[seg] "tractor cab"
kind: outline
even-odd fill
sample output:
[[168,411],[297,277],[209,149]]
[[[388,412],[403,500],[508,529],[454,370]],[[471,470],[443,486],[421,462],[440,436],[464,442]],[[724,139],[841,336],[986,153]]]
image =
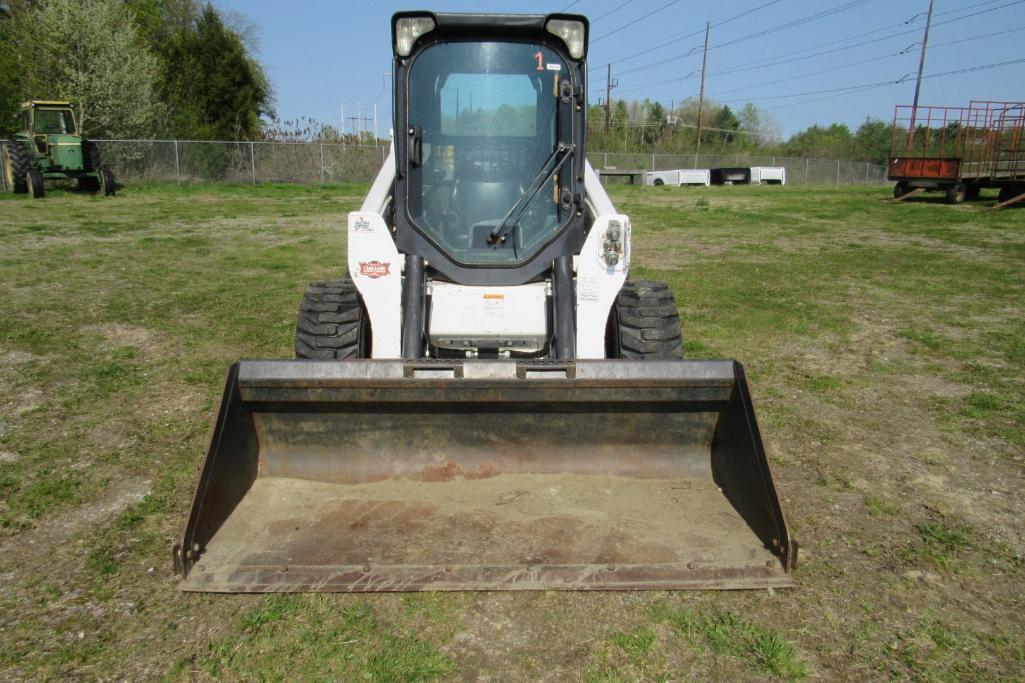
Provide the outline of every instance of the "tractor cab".
[[35,100],[22,103],[22,129],[26,138],[30,140],[37,152],[39,164],[44,173],[50,171],[77,171],[84,170],[84,162],[81,147],[81,141],[71,103],[61,101],[42,101]]

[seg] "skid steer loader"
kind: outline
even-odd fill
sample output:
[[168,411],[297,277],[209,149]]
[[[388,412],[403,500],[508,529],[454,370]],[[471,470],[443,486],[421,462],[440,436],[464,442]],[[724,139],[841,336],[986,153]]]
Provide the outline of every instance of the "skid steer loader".
[[221,592],[741,588],[790,585],[797,554],[776,494],[742,367],[734,361],[684,360],[676,301],[666,284],[627,279],[631,258],[631,222],[615,209],[585,157],[587,19],[578,15],[499,15],[414,13],[393,16],[394,124],[393,147],[361,208],[348,216],[348,277],[311,285],[300,306],[295,344],[298,360],[243,360],[230,369],[215,429],[182,542],[174,550],[183,590]]

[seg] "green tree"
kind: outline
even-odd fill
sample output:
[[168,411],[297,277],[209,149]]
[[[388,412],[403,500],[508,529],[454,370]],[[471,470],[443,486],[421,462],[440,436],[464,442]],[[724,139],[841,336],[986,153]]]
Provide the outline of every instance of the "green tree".
[[15,13],[14,21],[25,29],[18,37],[22,98],[67,99],[78,105],[83,133],[91,137],[151,137],[158,117],[157,81],[159,64],[142,38],[131,15],[120,0],[46,0],[35,7]]
[[200,11],[193,30],[185,29],[167,47],[165,71],[167,80],[165,96],[171,115],[174,132],[177,136],[210,139],[253,138],[260,133],[262,115],[272,115],[270,86],[262,70],[249,55],[240,37],[225,24],[217,11],[210,3]]
[[663,105],[657,101],[649,105],[643,135],[644,141],[648,144],[654,144],[661,139],[668,125],[666,111]]
[[814,125],[792,136],[784,146],[787,153],[800,156],[839,159],[850,158],[853,141],[853,135],[846,124],[833,124],[828,127]]
[[852,146],[852,154],[853,158],[865,160],[881,164],[887,164],[890,152],[892,125],[878,119],[870,117],[860,125],[855,134]]
[[20,86],[15,48],[13,20],[4,6],[0,11],[0,137],[4,137],[10,134],[15,128]]
[[715,137],[728,143],[732,143],[737,140],[740,136],[738,132],[741,128],[740,122],[729,106],[723,105],[716,113],[712,122],[712,127],[720,129],[716,133]]

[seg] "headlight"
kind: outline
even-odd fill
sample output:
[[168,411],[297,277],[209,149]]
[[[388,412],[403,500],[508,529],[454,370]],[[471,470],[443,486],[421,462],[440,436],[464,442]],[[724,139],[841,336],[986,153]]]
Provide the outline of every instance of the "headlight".
[[575,59],[582,59],[584,52],[586,31],[584,23],[580,21],[561,19],[553,19],[547,22],[546,27],[549,32],[559,37],[566,45],[570,56]]
[[405,57],[411,53],[413,45],[419,37],[433,30],[436,26],[435,21],[430,17],[423,16],[419,17],[404,17],[397,19],[395,26],[395,51],[398,56]]

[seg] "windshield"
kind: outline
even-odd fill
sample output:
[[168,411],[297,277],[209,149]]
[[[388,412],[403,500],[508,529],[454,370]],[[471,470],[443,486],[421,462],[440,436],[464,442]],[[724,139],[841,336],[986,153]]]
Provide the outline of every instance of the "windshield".
[[75,134],[75,124],[70,110],[36,109],[34,116],[34,132],[44,134]]
[[558,228],[557,178],[546,183],[513,226],[504,228],[504,239],[495,241],[488,238],[549,160],[556,145],[556,120],[558,83],[568,70],[557,53],[539,44],[504,42],[452,42],[433,45],[417,56],[410,69],[408,123],[422,138],[421,164],[410,163],[409,206],[410,216],[423,232],[459,262],[477,264],[510,263],[524,260],[548,242]]

